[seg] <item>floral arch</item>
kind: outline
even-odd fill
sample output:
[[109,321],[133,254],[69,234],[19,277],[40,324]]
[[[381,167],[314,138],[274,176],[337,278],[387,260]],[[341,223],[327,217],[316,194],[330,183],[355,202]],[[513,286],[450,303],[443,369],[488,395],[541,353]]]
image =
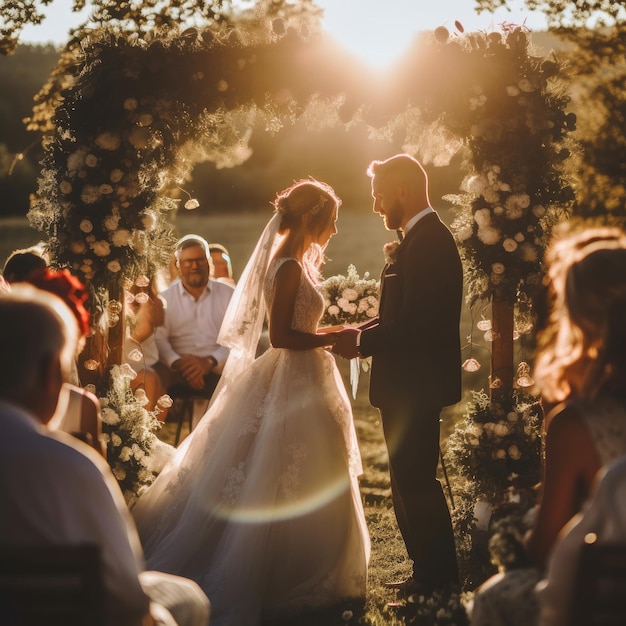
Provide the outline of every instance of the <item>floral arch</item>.
[[[457,213],[453,226],[465,266],[469,305],[492,305],[492,389],[469,406],[465,424],[452,436],[455,465],[469,485],[467,502],[482,498],[495,506],[513,485],[505,477],[538,463],[538,442],[527,436],[531,461],[510,451],[524,433],[511,428],[497,437],[483,428],[467,435],[479,422],[498,423],[514,412],[530,423],[514,381],[513,334],[532,332],[532,298],[541,279],[544,248],[553,224],[566,215],[574,196],[563,170],[576,117],[566,111],[568,100],[562,85],[562,69],[557,60],[534,55],[528,33],[517,27],[489,33],[455,33],[439,28],[418,45],[401,68],[381,86],[357,81],[354,69],[336,62],[337,52],[306,25],[295,27],[278,18],[261,31],[242,25],[223,32],[188,30],[175,37],[146,41],[96,32],[85,42],[71,82],[54,111],[54,131],[47,141],[39,192],[29,216],[33,225],[46,233],[54,263],[80,274],[91,286],[94,327],[85,361],[100,394],[108,393],[112,408],[122,423],[112,426],[118,434],[129,414],[136,424],[142,409],[123,385],[109,383],[108,367],[122,361],[123,285],[163,264],[173,242],[168,217],[178,204],[166,192],[186,178],[194,163],[202,159],[233,167],[248,158],[247,139],[252,128],[275,132],[307,113],[311,124],[366,125],[380,135],[403,134],[405,150],[438,165],[462,149],[467,173],[460,192],[451,198]],[[151,481],[154,474],[136,459],[122,460],[113,452],[112,463],[129,501]],[[473,439],[505,451],[503,459],[497,453],[485,478]],[[129,426],[122,438],[141,448],[139,457],[150,453],[152,439]],[[460,505],[467,525],[473,513]]]

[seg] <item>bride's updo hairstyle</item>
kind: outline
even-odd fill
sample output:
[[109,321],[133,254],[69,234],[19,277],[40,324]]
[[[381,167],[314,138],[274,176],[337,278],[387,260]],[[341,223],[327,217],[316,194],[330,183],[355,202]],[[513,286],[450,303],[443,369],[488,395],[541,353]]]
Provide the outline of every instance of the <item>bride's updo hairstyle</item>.
[[278,194],[273,204],[276,213],[282,216],[278,232],[282,234],[289,230],[299,227],[302,223],[304,216],[308,215],[308,226],[320,233],[326,226],[335,207],[340,208],[341,200],[330,186],[325,183],[312,179],[304,179],[295,183]]

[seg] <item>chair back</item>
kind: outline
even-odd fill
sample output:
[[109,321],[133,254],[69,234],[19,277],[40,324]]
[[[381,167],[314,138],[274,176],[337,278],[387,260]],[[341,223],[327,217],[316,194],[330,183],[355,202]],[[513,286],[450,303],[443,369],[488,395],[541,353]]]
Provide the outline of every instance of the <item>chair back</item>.
[[571,626],[626,626],[626,543],[598,543],[593,536],[585,538],[582,548],[573,601]]
[[72,545],[0,545],[0,623],[4,626],[101,626],[105,621],[99,547],[94,544]]

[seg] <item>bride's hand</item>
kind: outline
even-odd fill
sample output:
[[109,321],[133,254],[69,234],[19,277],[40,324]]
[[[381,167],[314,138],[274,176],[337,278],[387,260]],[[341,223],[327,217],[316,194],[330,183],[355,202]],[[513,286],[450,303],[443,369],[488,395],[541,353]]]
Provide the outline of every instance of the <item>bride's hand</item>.
[[357,346],[357,338],[359,334],[358,330],[354,328],[344,328],[342,331],[335,333],[337,339],[332,348],[333,353],[337,354],[343,358],[350,359],[357,357],[359,353]]

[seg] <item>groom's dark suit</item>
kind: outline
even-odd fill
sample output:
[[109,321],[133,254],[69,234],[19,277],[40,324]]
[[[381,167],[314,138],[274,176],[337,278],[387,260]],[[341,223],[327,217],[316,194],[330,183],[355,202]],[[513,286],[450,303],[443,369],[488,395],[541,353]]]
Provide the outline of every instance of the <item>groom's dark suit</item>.
[[383,270],[379,325],[361,332],[360,353],[364,356],[372,355],[370,402],[380,410],[389,456],[394,508],[409,556],[414,562],[414,579],[437,586],[457,581],[457,569],[453,535],[449,512],[441,486],[436,477],[439,449],[439,422],[441,408],[460,401],[461,391],[460,335],[459,330],[463,278],[460,257],[451,233],[435,213],[429,213],[420,219],[409,231],[397,250],[397,259]]

